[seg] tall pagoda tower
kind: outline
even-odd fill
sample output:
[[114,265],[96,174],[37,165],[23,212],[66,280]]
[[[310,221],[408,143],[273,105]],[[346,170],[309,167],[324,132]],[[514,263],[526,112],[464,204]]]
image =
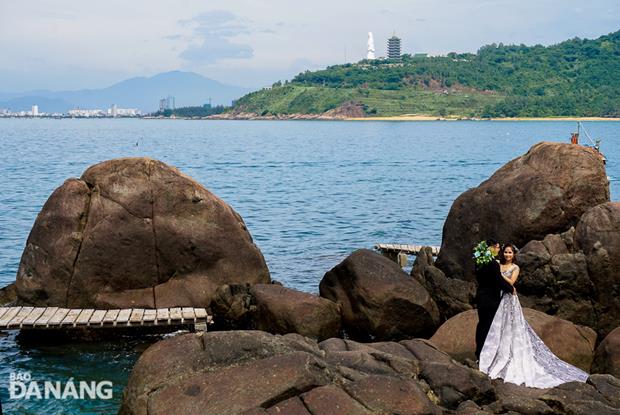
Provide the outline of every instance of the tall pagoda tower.
[[388,40],[387,51],[387,55],[388,59],[400,60],[401,58],[401,39],[395,36],[395,34],[390,38]]

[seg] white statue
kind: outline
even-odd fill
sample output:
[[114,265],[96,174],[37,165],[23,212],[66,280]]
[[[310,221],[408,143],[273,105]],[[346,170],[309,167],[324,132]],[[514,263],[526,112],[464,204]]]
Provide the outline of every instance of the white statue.
[[367,59],[375,59],[375,51],[374,40],[372,32],[368,32],[368,42],[367,55]]

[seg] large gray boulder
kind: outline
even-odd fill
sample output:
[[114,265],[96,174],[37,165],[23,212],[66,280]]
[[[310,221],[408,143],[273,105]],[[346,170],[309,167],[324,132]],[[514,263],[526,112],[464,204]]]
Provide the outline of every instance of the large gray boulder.
[[491,237],[521,246],[531,240],[544,238],[546,234],[563,232],[578,222],[583,213],[592,207],[609,201],[609,188],[603,160],[600,154],[592,148],[577,145],[543,142],[534,146],[524,155],[510,161],[477,187],[466,191],[455,200],[444,225],[441,250],[436,264],[448,277],[469,280],[474,280],[474,265],[471,257],[472,249],[478,241]]
[[341,307],[343,327],[350,338],[357,340],[397,340],[406,338],[431,336],[440,323],[438,308],[427,291],[420,283],[407,274],[394,262],[370,250],[363,249],[356,251],[331,270],[326,273],[319,285],[320,295],[336,303]]
[[265,261],[241,218],[230,206],[189,177],[162,162],[145,158],[127,158],[103,162],[87,169],[80,179],[70,179],[53,192],[39,214],[29,236],[18,270],[16,285],[19,301],[24,304],[43,306],[110,308],[194,306],[207,306],[217,288],[226,283],[267,283],[271,280]]

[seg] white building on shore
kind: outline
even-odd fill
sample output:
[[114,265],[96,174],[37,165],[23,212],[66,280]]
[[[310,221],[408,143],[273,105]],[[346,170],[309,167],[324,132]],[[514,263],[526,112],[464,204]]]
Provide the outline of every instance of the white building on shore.
[[82,109],[76,108],[78,109],[72,109],[68,111],[68,115],[72,117],[103,117],[107,115],[103,110],[99,109]]
[[107,116],[116,117],[134,117],[141,116],[142,112],[138,109],[134,108],[119,108],[115,105],[111,105],[113,106],[107,110]]

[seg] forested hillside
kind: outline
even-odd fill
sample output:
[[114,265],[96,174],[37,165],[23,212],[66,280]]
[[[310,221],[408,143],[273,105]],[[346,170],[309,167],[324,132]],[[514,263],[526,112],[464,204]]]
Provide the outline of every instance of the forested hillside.
[[405,54],[401,61],[379,60],[365,60],[355,64],[338,65],[317,71],[300,73],[290,82],[274,84],[272,88],[250,93],[237,101],[236,110],[261,114],[320,113],[336,108],[346,102],[358,102],[369,116],[412,114],[448,115],[482,117],[500,117],[591,116],[620,117],[620,31],[592,40],[575,38],[552,46],[500,45],[493,44],[481,47],[476,54],[451,53],[440,57],[413,57]]

